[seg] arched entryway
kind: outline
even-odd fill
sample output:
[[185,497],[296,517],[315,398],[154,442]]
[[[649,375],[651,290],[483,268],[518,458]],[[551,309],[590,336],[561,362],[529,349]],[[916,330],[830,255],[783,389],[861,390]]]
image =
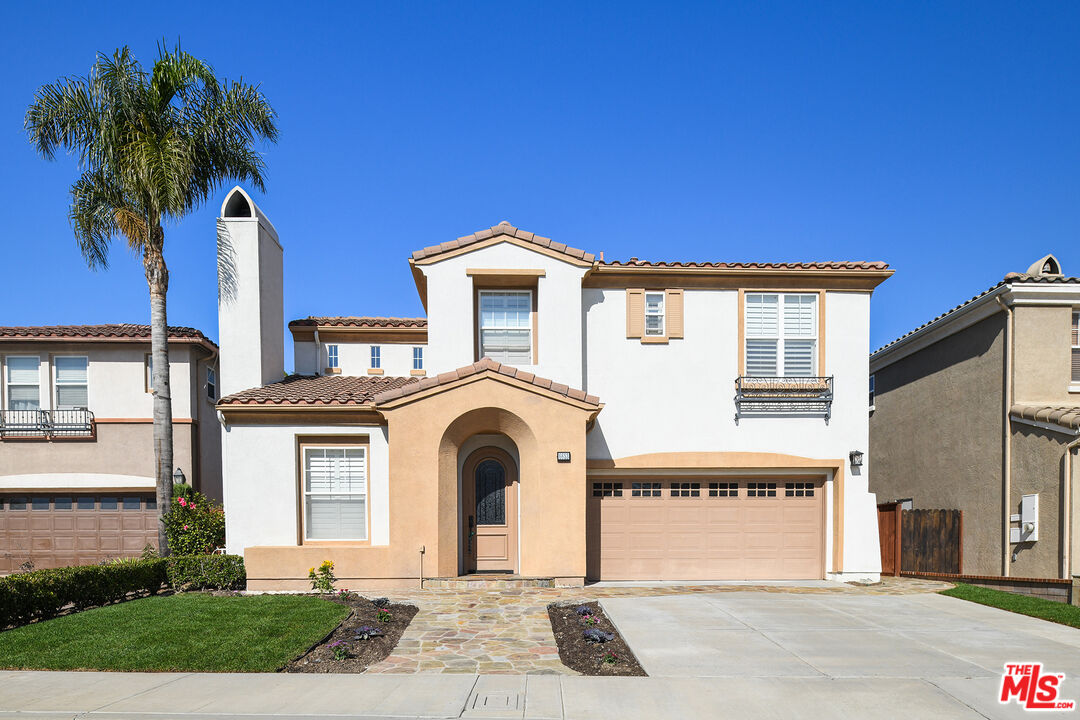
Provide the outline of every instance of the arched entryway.
[[473,451],[463,463],[461,475],[461,494],[463,564],[465,572],[516,572],[518,565],[519,514],[518,509],[519,487],[517,465],[509,453],[498,447],[486,446]]

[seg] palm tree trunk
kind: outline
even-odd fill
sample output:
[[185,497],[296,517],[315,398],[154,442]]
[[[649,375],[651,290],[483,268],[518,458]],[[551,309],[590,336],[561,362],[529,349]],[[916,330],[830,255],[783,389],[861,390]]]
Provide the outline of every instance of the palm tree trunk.
[[158,532],[159,551],[162,556],[168,555],[169,551],[163,518],[170,511],[173,488],[173,438],[166,302],[168,283],[168,273],[161,250],[164,230],[158,224],[153,233],[153,238],[144,250],[144,265],[150,292],[153,407],[153,431],[158,515],[159,519]]

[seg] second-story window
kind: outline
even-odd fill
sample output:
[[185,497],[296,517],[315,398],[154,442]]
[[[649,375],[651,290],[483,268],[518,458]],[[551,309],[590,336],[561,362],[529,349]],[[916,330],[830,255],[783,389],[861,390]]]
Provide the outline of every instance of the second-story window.
[[370,349],[370,369],[381,369],[381,346],[372,345]]
[[40,358],[36,356],[8,356],[5,362],[6,398],[8,410],[40,410],[40,376],[39,372]]
[[423,347],[413,347],[412,352],[412,370],[421,370],[424,368],[423,361]]
[[807,377],[816,375],[817,331],[817,295],[809,294],[747,293],[745,297],[745,363],[747,375],[759,377]]
[[206,376],[206,387],[208,400],[216,400],[216,372],[214,368],[208,366]]
[[511,365],[528,365],[532,363],[532,294],[530,290],[518,291],[479,291],[479,304],[480,355]]
[[875,375],[871,374],[869,377],[869,409],[874,411],[875,407]]
[[86,409],[88,405],[88,391],[87,376],[88,361],[86,356],[58,356],[54,358],[56,401],[56,409]]
[[1071,345],[1071,381],[1074,383],[1080,383],[1080,311],[1074,310],[1072,314]]
[[644,315],[646,336],[663,336],[665,333],[665,293],[661,292],[645,292],[645,311]]
[[327,345],[327,368],[339,368],[339,346],[335,344]]

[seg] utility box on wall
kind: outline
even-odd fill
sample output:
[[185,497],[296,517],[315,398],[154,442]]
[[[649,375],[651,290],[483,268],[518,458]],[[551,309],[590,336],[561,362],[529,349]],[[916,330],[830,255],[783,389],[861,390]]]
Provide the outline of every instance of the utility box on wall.
[[1020,526],[1010,528],[1010,542],[1014,544],[1038,541],[1038,531],[1039,499],[1038,494],[1022,495],[1020,513],[1011,516],[1010,520],[1017,522]]

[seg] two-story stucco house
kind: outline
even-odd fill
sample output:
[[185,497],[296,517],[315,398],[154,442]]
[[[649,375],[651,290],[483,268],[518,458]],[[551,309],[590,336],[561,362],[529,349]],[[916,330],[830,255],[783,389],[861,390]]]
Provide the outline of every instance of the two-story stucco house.
[[[12,572],[31,560],[37,568],[96,563],[107,558],[138,555],[147,543],[157,544],[157,520],[150,369],[150,326],[124,324],[0,328],[0,574]],[[215,497],[221,497],[220,428],[214,406],[217,398],[217,347],[200,332],[191,328],[171,327],[169,337],[175,463],[180,473],[197,489]]]
[[963,575],[1064,579],[1080,575],[1076,485],[1076,449],[1080,443],[1080,278],[1064,276],[1057,260],[1051,254],[1035,262],[1025,273],[1010,273],[993,287],[876,351],[871,358],[872,385],[871,452],[875,467],[870,487],[882,501],[909,501],[911,507],[963,510]]
[[575,585],[588,580],[660,580],[827,578],[874,580],[879,574],[875,496],[868,491],[867,367],[871,292],[892,273],[879,262],[754,263],[606,262],[592,254],[505,224],[437,245],[411,228],[399,240],[423,247],[408,260],[427,319],[311,318],[291,323],[298,374],[282,380],[281,325],[264,321],[282,314],[282,251],[274,226],[239,187],[223,202],[219,236],[230,283],[220,305],[224,484],[228,550],[245,556],[251,589],[307,588],[307,569],[329,558],[347,587],[417,587],[426,579],[499,572]]

